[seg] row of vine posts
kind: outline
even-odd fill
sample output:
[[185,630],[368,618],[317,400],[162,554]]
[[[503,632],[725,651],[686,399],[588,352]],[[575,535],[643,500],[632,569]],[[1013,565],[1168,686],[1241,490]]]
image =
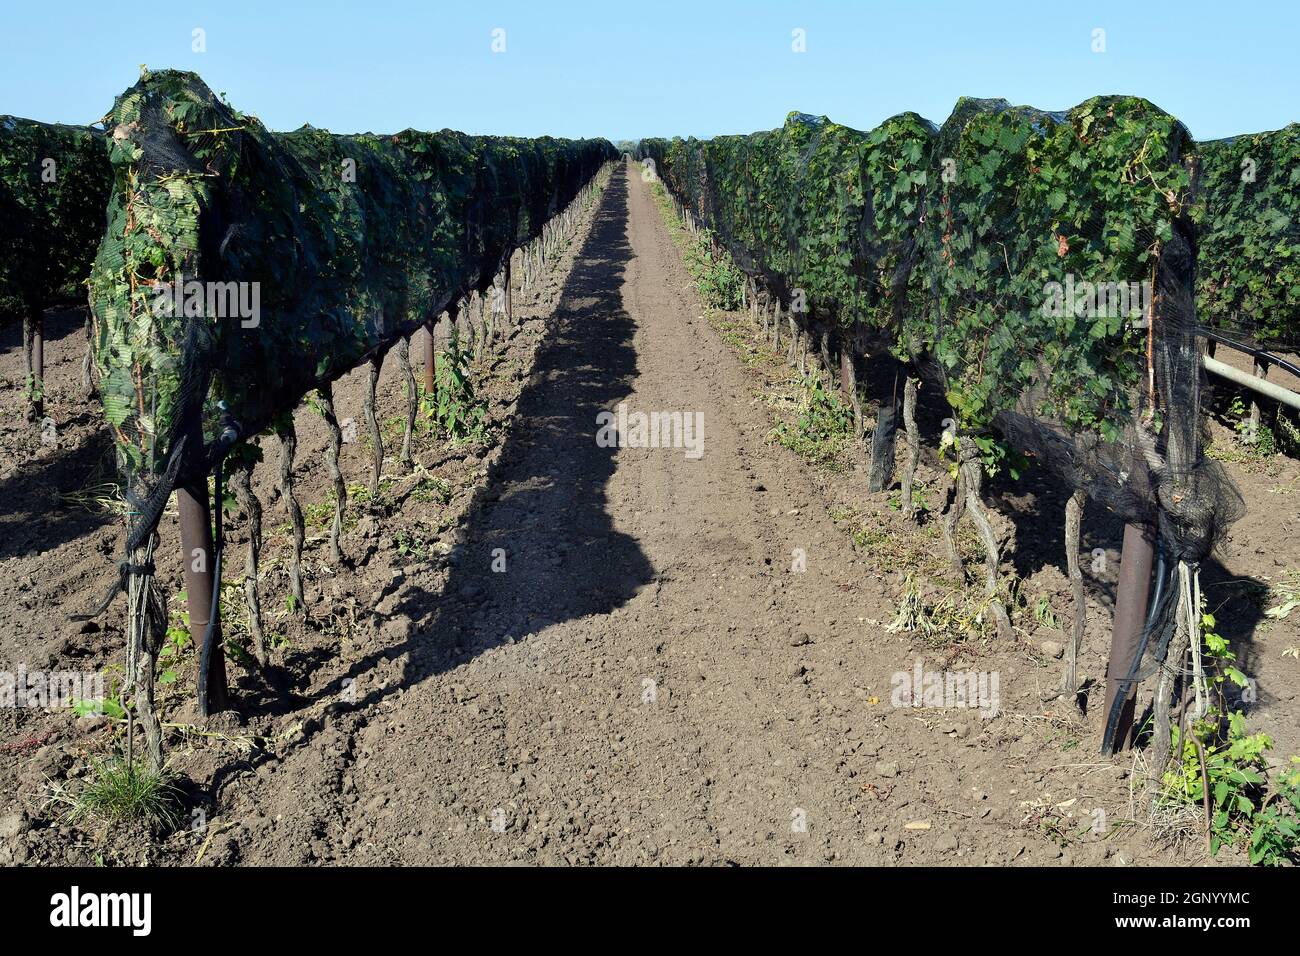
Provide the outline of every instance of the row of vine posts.
[[[529,241],[507,258],[486,293],[473,292],[426,322],[422,332],[401,337],[391,346],[396,353],[406,396],[406,414],[398,461],[413,465],[412,441],[421,399],[435,403],[438,389],[436,342],[438,326],[446,325],[456,348],[463,328],[468,348],[478,363],[492,354],[507,339],[516,324],[514,294],[516,285],[524,292],[540,283],[575,236],[613,168],[607,164]],[[265,675],[272,664],[259,587],[263,508],[251,488],[255,455],[243,454],[233,460],[229,474],[230,488],[241,510],[248,516],[248,538],[241,582],[254,657]],[[228,695],[219,620],[206,613],[218,588],[219,560],[196,570],[193,562],[185,562],[190,634],[196,648],[212,647],[200,713],[214,713],[226,708]],[[296,607],[305,609],[302,562],[306,533],[304,514],[293,487],[297,440],[291,414],[283,416],[272,430],[279,444],[279,487],[290,519],[292,544],[288,575],[289,590]],[[326,384],[314,396],[331,436],[323,459],[333,486],[334,511],[328,542],[332,562],[342,563],[341,536],[348,504],[347,486],[339,463],[344,437],[335,408],[332,384]],[[133,709],[144,730],[152,764],[162,766],[161,732],[154,704],[153,679],[161,644],[142,639],[137,628],[129,650],[138,682]],[[184,487],[177,492],[181,513],[181,554],[213,553],[211,510],[203,497]],[[364,411],[372,452],[368,483],[372,501],[377,500],[386,451],[376,414],[376,390],[387,348],[368,359]],[[410,358],[411,339],[423,339],[423,389],[418,388]],[[155,541],[150,541],[143,559],[151,560]],[[451,362],[455,349],[443,359]]]

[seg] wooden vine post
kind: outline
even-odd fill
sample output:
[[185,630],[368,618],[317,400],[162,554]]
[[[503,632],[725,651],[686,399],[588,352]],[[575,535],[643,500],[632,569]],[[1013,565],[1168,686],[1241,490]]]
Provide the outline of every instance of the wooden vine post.
[[[1261,423],[1261,409],[1257,400],[1252,399],[1249,411],[1248,428],[1248,435],[1252,443],[1257,443],[1259,439],[1259,431]],[[1253,376],[1263,379],[1267,377],[1268,365],[1257,357],[1254,357],[1252,366]]]
[[839,362],[839,386],[842,399],[852,407],[854,415],[854,435],[856,440],[861,440],[864,430],[862,403],[857,384],[854,353],[850,340],[843,338],[840,343]]
[[84,325],[84,332],[86,339],[86,348],[82,362],[82,387],[87,400],[93,399],[96,393],[92,371],[94,366],[94,349],[92,311],[88,309]]
[[371,355],[368,364],[367,388],[363,408],[372,443],[372,462],[370,490],[372,504],[377,502],[382,469],[383,451],[382,435],[379,428],[376,412],[376,391],[382,365],[382,354]]
[[1001,639],[1010,639],[1013,635],[1008,614],[998,594],[1000,554],[996,537],[982,503],[983,464],[978,447],[970,436],[959,436],[957,440],[958,467],[956,484],[952,506],[943,523],[944,538],[951,568],[964,576],[964,569],[956,541],[957,528],[962,517],[968,513],[985,552],[985,595]]
[[508,327],[513,327],[514,321],[512,278],[512,269],[510,260],[508,258],[504,268],[503,280],[504,284],[503,295],[504,295],[505,315],[506,323]]
[[1081,520],[1085,496],[1082,489],[1076,489],[1067,502],[1065,509],[1065,553],[1074,606],[1074,614],[1071,636],[1066,649],[1066,660],[1061,689],[1066,696],[1073,697],[1078,694],[1077,658],[1082,643],[1086,621],[1086,604],[1083,577],[1080,565]]
[[827,379],[828,389],[833,387],[832,381],[834,374],[834,367],[830,352],[830,341],[831,337],[829,329],[823,329],[818,337],[818,356]]
[[262,510],[260,502],[251,487],[252,459],[242,456],[230,464],[229,483],[238,504],[248,517],[248,530],[249,538],[246,553],[245,573],[243,585],[250,632],[253,639],[254,655],[259,665],[264,668],[269,664],[269,655],[262,617],[258,584],[260,554],[262,539]]
[[289,571],[290,591],[299,608],[305,603],[302,576],[302,555],[305,542],[305,524],[303,514],[294,492],[293,470],[296,453],[296,430],[290,413],[276,430],[281,443],[280,470],[281,492],[285,500],[285,506],[290,518],[293,535],[293,544]]
[[343,439],[334,404],[332,383],[328,383],[319,389],[318,393],[323,417],[329,429],[331,440],[325,451],[325,461],[328,473],[334,487],[335,508],[330,537],[331,559],[336,566],[342,563],[343,557],[340,544],[344,516],[348,498],[346,483],[343,478],[340,466],[340,457]]
[[412,446],[412,439],[417,417],[418,407],[417,386],[410,360],[410,346],[409,339],[401,338],[397,345],[400,370],[404,384],[407,401],[407,409],[400,460],[408,466],[413,463]]
[[29,405],[27,413],[29,420],[38,421],[44,417],[44,369],[43,314],[39,308],[31,307],[24,320],[23,327],[25,343],[24,355],[28,378],[27,391]]
[[491,328],[489,322],[489,296],[478,295],[479,333],[476,337],[474,345],[474,356],[476,363],[481,363],[485,349],[490,343]]
[[918,379],[909,373],[905,380],[902,411],[908,452],[908,458],[901,481],[901,510],[905,517],[912,522],[916,522],[916,510],[914,504],[914,484],[920,456],[920,439],[915,417],[915,412],[918,395]]

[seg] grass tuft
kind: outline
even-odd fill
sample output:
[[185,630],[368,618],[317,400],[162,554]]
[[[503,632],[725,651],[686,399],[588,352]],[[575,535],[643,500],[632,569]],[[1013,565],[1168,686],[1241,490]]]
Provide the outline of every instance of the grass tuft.
[[68,806],[67,818],[72,822],[95,818],[111,823],[142,822],[159,828],[173,829],[180,820],[179,791],[172,785],[170,775],[165,771],[154,771],[137,762],[130,766],[124,759],[115,757],[93,762],[90,779],[75,796],[60,789],[53,799]]

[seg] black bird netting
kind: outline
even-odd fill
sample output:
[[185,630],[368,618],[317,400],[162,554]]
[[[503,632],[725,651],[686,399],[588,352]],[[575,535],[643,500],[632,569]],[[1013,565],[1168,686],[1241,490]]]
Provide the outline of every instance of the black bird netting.
[[940,130],[908,113],[866,133],[795,113],[781,130],[705,141],[647,140],[642,145],[673,193],[719,236],[739,265],[786,299],[802,298],[808,313],[848,328],[866,324],[885,329],[891,348],[940,384],[964,434],[999,432],[1013,451],[1034,455],[1071,485],[1130,521],[1163,525],[1174,553],[1194,561],[1206,555],[1224,527],[1240,514],[1239,498],[1219,469],[1198,451],[1200,354],[1195,335],[1192,141],[1181,123],[1138,97],[1101,97],[1061,114],[1010,106],[1006,101],[963,99]]
[[0,116],[0,249],[0,321],[20,315],[27,317],[50,305],[73,300],[84,301],[86,280],[104,228],[111,176],[103,132],[92,128],[45,123],[9,116]]
[[1198,148],[1200,165],[1199,208],[1201,228],[1197,283],[1197,306],[1203,323],[1261,347],[1300,351],[1300,124],[1292,124],[1282,130],[1202,143]]
[[245,437],[259,432],[308,393],[383,351],[471,290],[486,288],[514,250],[533,237],[615,153],[608,141],[477,137],[452,131],[342,136],[310,128],[273,135],[258,120],[223,103],[193,73],[146,72],[105,118],[114,178],[106,228],[91,277],[93,340],[104,405],[128,477],[161,472],[188,416],[203,413],[209,441],[222,415],[235,419]]
[[674,195],[716,234],[740,267],[786,299],[797,288],[806,311],[847,328],[864,323],[887,328],[893,321],[896,275],[913,248],[934,127],[916,114],[901,114],[867,134],[806,114],[792,113],[782,129],[745,136],[722,136],[708,141],[644,140],[640,149],[656,162]]

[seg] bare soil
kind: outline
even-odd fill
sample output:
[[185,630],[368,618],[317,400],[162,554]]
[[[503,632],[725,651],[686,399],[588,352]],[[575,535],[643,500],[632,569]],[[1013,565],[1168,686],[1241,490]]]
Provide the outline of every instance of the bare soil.
[[[0,863],[51,864],[727,864],[1141,864],[1206,862],[1196,833],[1180,846],[1159,846],[1130,797],[1134,757],[1100,758],[1100,699],[1120,533],[1113,519],[1087,509],[1084,550],[1105,549],[1105,571],[1087,574],[1089,625],[1080,669],[1092,679],[1088,715],[1052,695],[1061,668],[1042,642],[1061,641],[1072,609],[1062,568],[1064,493],[1043,473],[990,487],[1008,570],[1021,576],[1016,639],[923,639],[915,632],[888,633],[910,576],[935,601],[952,584],[933,568],[947,476],[931,453],[921,468],[929,509],[915,529],[890,504],[897,493],[867,494],[864,449],[850,446],[837,469],[813,467],[769,438],[774,424],[791,416],[792,372],[758,340],[748,317],[704,310],[647,184],[620,169],[577,239],[536,295],[518,293],[520,320],[503,346],[475,372],[493,427],[489,441],[456,447],[421,436],[414,471],[388,457],[380,499],[350,506],[343,566],[329,563],[325,423],[308,407],[298,409],[297,492],[310,514],[306,613],[287,608],[285,509],[276,491],[279,448],[270,440],[255,475],[267,537],[262,588],[289,693],[232,660],[233,709],[203,721],[193,715],[192,652],[186,651],[162,700],[187,823],[169,834],[70,822],[48,798],[55,786],[76,792],[92,759],[120,744],[121,725],[60,710],[0,711]],[[102,670],[122,664],[122,602],[91,628],[66,619],[101,598],[121,549],[122,521],[110,505],[74,494],[112,480],[109,443],[80,387],[81,313],[50,315],[47,380],[57,445],[23,420],[18,330],[3,329],[4,418],[0,428],[0,668]],[[1282,457],[1229,463],[1249,509],[1203,577],[1213,606],[1259,690],[1247,707],[1252,727],[1275,734],[1280,759],[1300,750],[1298,712],[1300,617],[1267,622],[1261,588],[1300,564],[1298,463]],[[596,443],[597,414],[625,402],[631,410],[704,412],[704,455],[694,461],[680,448],[603,448]],[[972,708],[893,706],[896,674],[923,669],[998,675],[1000,711],[987,720]],[[176,519],[163,521],[160,574],[170,595],[181,590]],[[386,362],[379,400],[385,421],[405,414],[404,385]],[[339,417],[361,419],[363,375],[335,384]],[[342,467],[350,485],[368,480],[369,448],[347,444]],[[923,442],[937,446],[941,397],[922,392]],[[242,572],[244,520],[233,512],[227,581]],[[1061,627],[1053,630],[1031,611],[1045,596]],[[242,606],[232,606],[227,636],[237,636]],[[1215,446],[1232,447],[1220,425]]]

